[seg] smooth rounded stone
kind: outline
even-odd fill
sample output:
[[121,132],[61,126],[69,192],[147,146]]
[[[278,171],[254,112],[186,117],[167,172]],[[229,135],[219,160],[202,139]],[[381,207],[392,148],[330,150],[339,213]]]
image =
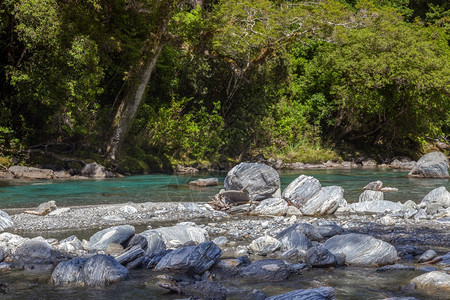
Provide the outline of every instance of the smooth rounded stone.
[[432,260],[437,254],[434,250],[430,249],[428,250],[422,254],[418,260],[419,264],[420,263]]
[[125,265],[141,257],[143,257],[145,252],[144,251],[139,245],[134,245],[136,246],[133,246],[129,249],[120,255],[115,258],[120,264]]
[[148,247],[148,239],[140,234],[135,234],[129,241],[126,246],[127,247],[139,246],[139,247],[145,251]]
[[294,249],[298,250],[299,251],[305,251],[312,247],[312,245],[308,238],[303,233],[298,231],[294,229],[286,231],[286,230],[283,231],[279,233],[275,238],[281,242],[281,250],[284,251],[288,251]]
[[331,252],[324,248],[320,246],[316,246],[311,248],[306,252],[306,254],[305,259],[307,263],[313,267],[327,267],[336,265],[336,258]]
[[369,190],[365,190],[364,192],[360,194],[359,199],[359,203],[363,202],[376,201],[380,201],[384,200],[384,193],[380,191]]
[[105,286],[126,279],[129,275],[129,271],[112,257],[105,255],[95,255],[89,258],[77,258],[59,263],[54,270],[51,276],[51,283],[57,285],[67,285],[90,286]]
[[383,188],[383,184],[380,180],[376,180],[378,181],[371,182],[364,187],[363,186],[363,190],[366,190],[379,191]]
[[54,171],[49,169],[42,169],[31,167],[17,166],[13,166],[9,168],[9,172],[13,173],[15,178],[32,179],[53,179],[54,177]]
[[176,272],[182,272],[190,274],[202,274],[218,261],[218,260],[222,254],[222,252],[218,246],[211,242],[207,241],[202,243],[197,246],[190,246],[181,248],[173,251],[165,255],[156,266],[154,270],[160,270]]
[[415,167],[409,172],[408,176],[412,177],[435,178],[449,178],[448,167],[448,162],[447,158],[444,153],[438,152],[432,152],[427,154],[426,154],[420,158]]
[[266,298],[266,300],[335,300],[335,290],[331,287],[319,287],[321,288],[307,289],[303,289],[292,291],[287,293]]
[[5,232],[0,234],[0,246],[6,251],[4,252],[14,253],[17,247],[23,243],[24,241],[29,240],[28,238],[24,238],[18,235],[7,232]]
[[377,272],[396,271],[415,271],[415,268],[412,266],[405,265],[401,264],[394,264],[392,265],[388,265],[381,267],[377,269]]
[[27,240],[17,247],[14,253],[15,259],[17,261],[20,263],[31,264],[41,264],[50,263],[56,260],[56,257],[54,257],[54,252],[49,244],[45,242],[34,240]]
[[417,289],[422,289],[431,290],[435,289],[444,290],[450,290],[450,274],[445,273],[440,271],[431,271],[433,272],[426,273],[415,278],[411,280],[411,283],[414,284]]
[[167,250],[166,249],[166,243],[165,243],[163,238],[160,233],[153,230],[148,230],[139,234],[139,235],[144,237],[147,241],[147,248],[145,252],[145,255],[151,255],[152,253],[156,253]]
[[4,231],[5,229],[10,228],[14,226],[14,223],[10,216],[5,212],[1,210],[0,211],[0,231]]
[[176,240],[181,244],[191,241],[193,241],[197,243],[201,243],[209,240],[208,232],[204,229],[198,226],[192,226],[191,223],[183,224],[185,223],[181,223],[171,227],[163,227],[152,230],[160,234],[164,242],[167,244],[172,241]]
[[239,273],[241,277],[247,278],[255,280],[274,281],[279,281],[286,280],[290,276],[292,271],[290,267],[282,260],[274,259],[266,259],[253,262],[248,266],[242,268]]
[[257,255],[265,256],[276,251],[281,248],[282,243],[278,240],[272,237],[268,236],[264,236],[252,241],[249,245],[248,248],[251,252]]
[[189,182],[188,184],[192,186],[201,187],[213,186],[217,186],[218,184],[218,179],[216,178],[209,178],[205,179],[198,179],[194,181]]
[[283,192],[282,198],[296,206],[296,207],[301,208],[303,205],[305,203],[321,190],[322,187],[319,181],[315,178],[311,176],[301,175],[288,185]]
[[313,225],[317,230],[322,237],[325,238],[329,238],[336,235],[342,234],[345,230],[343,228],[332,221],[318,220]]
[[441,187],[434,189],[430,192],[424,197],[419,205],[421,208],[425,207],[428,214],[435,214],[438,210],[438,209],[442,208],[446,209],[446,208],[450,207],[450,192],[447,191],[445,187]]
[[252,212],[251,210],[251,215],[257,215],[282,216],[286,214],[288,207],[288,203],[284,200],[281,198],[267,198],[269,199],[264,199]]
[[89,242],[89,250],[96,251],[104,251],[108,246],[111,243],[123,244],[129,240],[133,236],[135,232],[135,228],[130,225],[122,225],[120,226],[116,226],[105,229],[98,232],[91,236]]
[[351,233],[352,234],[347,234],[335,236],[329,239],[324,243],[323,248],[328,249],[332,254],[336,255],[341,253],[345,254],[346,258],[345,262],[349,265],[364,266],[381,266],[389,264],[393,264],[398,260],[397,251],[392,245],[383,241],[367,235]]
[[420,254],[420,250],[415,246],[411,245],[404,245],[400,246],[396,246],[397,254],[401,259],[414,259],[414,257]]
[[440,260],[438,261],[438,265],[440,265],[446,267],[450,267],[450,252],[446,254],[445,255],[436,257],[436,260]]
[[279,198],[281,193],[280,190],[280,178],[278,172],[270,166],[258,163],[241,163],[229,171],[224,182],[225,191],[232,190],[246,190],[251,200],[261,200],[269,198]]
[[343,198],[344,192],[344,188],[337,186],[330,186],[321,188],[313,197],[309,199],[299,208],[303,215],[314,216],[312,215],[317,215],[317,216],[333,214],[337,210],[339,206],[347,206],[347,201]]
[[393,202],[385,200],[381,200],[383,201],[369,201],[365,202],[353,203],[349,205],[349,208],[359,213],[371,213],[369,214],[383,213],[387,211],[400,211],[404,208],[400,202]]
[[89,163],[84,166],[81,171],[81,176],[89,177],[94,178],[102,178],[115,177],[114,174],[106,170],[105,167],[99,164],[95,163]]
[[324,240],[322,236],[317,229],[317,228],[310,224],[306,223],[297,223],[285,229],[279,233],[276,237],[277,239],[283,235],[293,230],[303,233],[309,240],[315,241],[319,241]]
[[228,241],[228,238],[224,236],[220,236],[220,237],[215,238],[212,242],[216,244],[217,246],[221,247],[226,245]]
[[52,200],[52,201],[45,202],[40,204],[35,210],[29,211],[31,210],[26,210],[25,212],[26,214],[30,214],[42,216],[49,214],[52,211],[57,209],[57,207],[55,201]]
[[61,240],[57,248],[59,251],[67,253],[75,253],[80,250],[81,250],[82,246],[82,242],[74,235],[71,236],[63,240]]

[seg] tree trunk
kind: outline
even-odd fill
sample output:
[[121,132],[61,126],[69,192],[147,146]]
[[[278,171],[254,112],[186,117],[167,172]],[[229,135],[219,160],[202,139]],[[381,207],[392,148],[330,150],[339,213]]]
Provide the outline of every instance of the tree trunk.
[[183,1],[170,0],[168,1],[162,1],[158,8],[157,17],[152,30],[143,48],[141,57],[137,64],[130,70],[126,90],[113,120],[110,136],[106,146],[106,157],[110,160],[115,160],[119,154],[125,137],[130,128],[135,117],[138,109],[145,95],[146,88],[160,53],[164,45],[164,38],[168,23],[176,7]]

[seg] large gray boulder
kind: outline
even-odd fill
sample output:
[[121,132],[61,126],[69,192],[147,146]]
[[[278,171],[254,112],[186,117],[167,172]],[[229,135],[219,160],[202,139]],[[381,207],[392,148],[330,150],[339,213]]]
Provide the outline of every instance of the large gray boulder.
[[0,231],[4,231],[5,229],[10,228],[14,226],[14,223],[10,216],[5,212],[1,210],[0,211]]
[[336,265],[336,257],[328,250],[320,246],[316,246],[311,248],[306,252],[305,259],[306,263],[314,267],[327,267]]
[[303,289],[292,291],[287,293],[266,298],[266,300],[334,300],[335,298],[334,293],[334,289],[331,287],[319,287],[321,288],[307,289]]
[[126,279],[129,275],[129,271],[112,257],[105,255],[96,255],[89,258],[77,258],[59,263],[51,275],[51,282],[56,285],[66,285],[89,286],[104,286]]
[[229,171],[225,179],[224,184],[225,190],[243,190],[248,193],[250,200],[261,200],[269,198],[280,198],[281,194],[280,187],[280,178],[278,172],[271,167],[264,164],[256,163],[241,163]]
[[281,251],[287,251],[292,249],[296,249],[300,251],[306,251],[313,246],[308,237],[304,233],[301,226],[298,226],[298,224],[294,224],[281,232],[274,237],[281,242]]
[[415,278],[411,280],[411,283],[414,283],[417,289],[428,289],[432,290],[435,289],[442,290],[446,290],[450,291],[450,275],[444,272],[438,271],[434,271],[432,272],[426,273]]
[[349,207],[356,212],[361,213],[366,213],[371,214],[382,213],[386,211],[400,211],[403,209],[403,205],[399,202],[395,202],[384,200],[380,201],[372,201],[353,203],[350,204]]
[[109,244],[114,243],[119,244],[123,244],[127,241],[133,236],[135,232],[135,228],[130,225],[122,225],[120,226],[116,226],[102,230],[92,235],[89,241],[89,250],[96,251],[103,251],[107,249]]
[[288,185],[283,192],[282,198],[296,206],[300,208],[305,203],[321,190],[322,187],[319,181],[315,178],[311,176],[301,175]]
[[281,216],[285,215],[288,209],[288,203],[284,200],[281,198],[269,198],[264,200],[250,213],[253,215],[279,216]]
[[15,261],[20,264],[46,264],[53,263],[56,259],[56,253],[48,243],[42,241],[34,240],[27,240],[18,246],[14,253]]
[[345,206],[347,203],[343,196],[344,190],[340,187],[336,186],[322,187],[319,181],[315,178],[311,176],[301,175],[284,189],[282,198],[291,203],[301,211],[303,215],[324,215],[333,214],[339,206]]
[[81,175],[86,177],[97,178],[104,178],[115,177],[115,176],[112,172],[108,171],[107,171],[105,167],[99,164],[95,163],[89,163],[84,166],[81,171]]
[[190,241],[197,243],[201,243],[209,240],[209,236],[207,231],[201,227],[197,226],[193,223],[188,222],[186,223],[181,223],[171,227],[162,227],[152,230],[155,232],[159,233],[166,245],[180,245]]
[[433,178],[449,178],[448,167],[448,162],[447,158],[444,153],[438,152],[432,152],[427,154],[426,154],[420,158],[416,165],[410,172],[408,176],[414,177]]
[[189,246],[178,249],[167,254],[163,257],[156,266],[155,270],[176,272],[180,272],[190,274],[202,274],[218,261],[222,253],[219,247],[212,242],[207,241],[202,243],[197,246]]
[[345,254],[345,263],[349,265],[366,266],[381,266],[389,264],[394,264],[398,258],[396,249],[391,245],[383,241],[367,235],[351,233],[353,234],[348,234],[335,236],[329,239],[324,243],[323,248],[327,249],[334,255]]
[[364,192],[360,194],[359,198],[359,202],[380,201],[384,200],[384,194],[382,191],[374,190],[365,190]]
[[9,168],[9,171],[13,174],[15,178],[32,179],[53,179],[55,176],[54,171],[49,169],[42,169],[31,167],[17,166],[13,166]]
[[344,194],[344,188],[337,186],[327,186],[329,187],[324,187],[315,195],[304,204],[299,210],[305,215],[313,216],[314,215],[320,216],[321,215],[327,215],[332,214],[336,211],[339,206],[343,206],[347,205],[347,203],[343,196]]
[[426,195],[422,200],[419,206],[425,208],[425,209],[428,214],[432,214],[436,213],[439,209],[445,209],[449,207],[450,207],[450,192],[447,191],[445,187],[440,187],[433,190]]
[[139,235],[144,237],[147,241],[147,247],[145,251],[145,255],[152,255],[166,250],[166,245],[163,238],[162,238],[161,234],[153,230],[148,230],[139,234]]

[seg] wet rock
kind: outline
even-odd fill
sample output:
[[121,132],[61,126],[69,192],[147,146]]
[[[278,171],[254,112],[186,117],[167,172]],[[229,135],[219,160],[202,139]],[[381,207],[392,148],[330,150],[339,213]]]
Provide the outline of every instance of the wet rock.
[[219,282],[215,282],[207,280],[200,281],[196,282],[186,281],[176,281],[169,277],[162,280],[156,284],[161,287],[169,290],[178,294],[186,295],[191,297],[188,299],[204,299],[221,300],[225,300],[227,296],[227,292],[226,288],[222,286]]
[[253,215],[265,215],[282,216],[286,214],[288,207],[288,203],[284,200],[280,198],[269,198],[262,201],[261,202],[251,213]]
[[216,186],[218,185],[218,179],[216,178],[209,178],[205,179],[198,179],[194,181],[189,182],[189,185],[199,187]]
[[262,290],[257,290],[255,289],[245,297],[245,300],[265,300],[267,297],[264,292],[260,291]]
[[215,278],[220,279],[224,279],[228,278],[237,277],[241,267],[247,266],[251,264],[249,257],[245,255],[234,259],[222,259],[217,262],[209,271]]
[[61,241],[60,242],[57,249],[62,252],[69,253],[74,253],[78,252],[81,248],[82,246],[82,242],[74,235],[71,236]]
[[309,289],[305,289],[297,290],[283,294],[266,298],[266,300],[292,300],[296,299],[301,300],[299,299],[318,300],[331,300],[335,299],[334,293],[334,289],[330,287],[321,287],[319,288]]
[[255,163],[240,163],[228,172],[224,182],[225,191],[232,190],[236,190],[238,191],[245,190],[248,194],[251,200],[261,200],[269,198],[279,198],[281,193],[280,190],[280,180],[278,172],[271,167],[263,164]]
[[450,290],[450,274],[445,273],[440,271],[434,271],[432,272],[426,273],[415,278],[411,280],[411,283],[414,284],[417,289],[427,289],[431,290],[435,289],[444,290]]
[[10,228],[14,226],[14,223],[10,216],[5,212],[1,210],[0,211],[0,231],[4,231],[5,229]]
[[115,177],[113,173],[106,170],[105,167],[99,164],[95,163],[89,163],[82,168],[81,173],[82,176],[94,178],[104,178]]
[[308,238],[301,232],[294,229],[297,228],[291,226],[278,234],[275,238],[281,242],[281,251],[288,251],[294,249],[301,251],[305,251],[312,247],[312,245]]
[[141,257],[143,257],[145,252],[144,251],[140,246],[137,245],[132,247],[117,257],[115,258],[120,264],[125,265],[140,258]]
[[376,201],[380,201],[384,200],[384,193],[380,191],[369,190],[365,190],[359,197],[359,201],[360,203],[363,202]]
[[423,267],[421,267],[417,270],[427,273],[428,272],[436,271],[436,268],[431,266],[427,266]]
[[441,208],[445,209],[449,207],[450,207],[450,192],[447,191],[445,187],[440,187],[433,190],[424,197],[419,205],[420,207],[425,208],[426,212],[429,214],[434,214]]
[[55,261],[56,257],[54,257],[54,252],[49,244],[45,242],[34,240],[28,240],[23,242],[20,246],[18,246],[14,253],[15,259],[18,263],[23,264],[42,264],[51,263]]
[[430,249],[426,251],[426,252],[422,254],[418,260],[419,263],[426,262],[432,260],[435,256],[436,258],[437,253],[433,250]]
[[196,243],[201,243],[209,240],[209,236],[207,231],[201,227],[197,226],[193,223],[188,222],[186,223],[181,223],[171,227],[162,227],[153,230],[158,233],[159,233],[166,244],[173,243],[173,241],[177,241],[177,243],[182,244],[190,241],[194,241]]
[[405,245],[401,246],[397,246],[396,248],[398,256],[402,259],[414,259],[414,257],[420,254],[420,253],[419,249],[415,246],[411,245]]
[[17,166],[13,166],[9,168],[9,172],[13,174],[15,178],[32,179],[53,179],[54,177],[54,171],[49,169],[42,169],[31,167]]
[[278,240],[272,237],[268,236],[264,236],[252,241],[248,247],[249,250],[253,253],[257,255],[265,256],[276,251],[281,247],[282,243]]
[[166,244],[160,233],[153,230],[148,230],[138,234],[143,237],[147,240],[147,248],[145,252],[146,255],[150,255],[161,252],[166,250]]
[[439,265],[446,267],[450,267],[450,252],[445,255],[436,257],[434,260],[435,261],[437,261]]
[[325,238],[329,238],[336,235],[342,234],[344,230],[341,226],[337,225],[334,221],[324,220],[317,220],[313,225],[317,230],[322,237]]
[[288,185],[284,191],[283,190],[282,198],[299,208],[301,207],[310,199],[321,190],[321,185],[319,181],[315,178],[311,176],[301,175]]
[[291,275],[291,270],[287,264],[283,260],[269,259],[261,260],[254,262],[248,266],[241,269],[239,273],[241,277],[247,278],[255,280],[274,281],[280,281],[285,280]]
[[347,203],[343,196],[344,192],[344,188],[337,186],[328,186],[323,188],[311,198],[304,203],[300,208],[303,215],[307,215],[311,216],[316,215],[326,215],[333,214],[337,210],[339,206],[343,206],[347,205]]
[[140,234],[135,234],[129,241],[126,246],[127,247],[139,246],[139,247],[145,251],[148,247],[148,239]]
[[447,158],[444,153],[438,152],[431,152],[421,157],[414,168],[409,172],[408,176],[414,177],[433,178],[449,178],[448,167],[448,162]]
[[311,248],[306,252],[306,256],[305,258],[307,263],[313,267],[327,267],[336,265],[336,258],[331,252],[324,248],[320,246],[316,246]]
[[212,265],[216,263],[222,254],[222,252],[213,242],[204,242],[196,246],[184,247],[173,251],[165,255],[157,265],[156,264],[155,270],[160,270],[193,274],[201,274],[208,270]]
[[370,214],[383,213],[387,211],[401,211],[403,207],[401,203],[399,202],[394,202],[383,200],[381,201],[373,201],[354,203],[350,204],[349,207],[352,210],[359,213],[368,213]]
[[323,246],[324,248],[329,250],[332,254],[336,255],[341,253],[346,255],[346,264],[361,266],[381,266],[389,264],[394,264],[398,258],[396,249],[391,245],[383,241],[367,235],[351,233],[353,234],[346,234],[332,237],[325,242]]
[[56,285],[67,285],[90,286],[104,286],[126,279],[129,275],[128,270],[115,260],[113,257],[105,255],[96,255],[89,258],[77,258],[59,263],[51,275],[51,282]]
[[120,225],[122,226],[117,226],[105,229],[100,231],[96,233],[90,238],[89,243],[89,250],[96,251],[102,250],[106,250],[106,249],[110,243],[114,243],[123,244],[126,242],[134,235],[135,229],[133,226],[127,225]]
[[307,238],[313,241],[320,241],[324,238],[322,236],[317,229],[317,228],[307,223],[297,223],[285,229],[279,233],[276,237],[278,239],[282,237],[283,235],[288,233],[293,230],[297,231],[304,234]]
[[374,182],[371,182],[364,187],[363,190],[365,190],[380,191],[383,187],[383,183],[380,181],[378,180]]
[[396,271],[415,271],[415,268],[412,266],[405,265],[401,264],[395,264],[393,265],[388,265],[381,267],[377,269],[377,272]]
[[52,211],[57,209],[57,207],[55,201],[47,201],[49,202],[42,203],[33,211],[25,211],[25,213],[30,214],[42,216],[49,214]]

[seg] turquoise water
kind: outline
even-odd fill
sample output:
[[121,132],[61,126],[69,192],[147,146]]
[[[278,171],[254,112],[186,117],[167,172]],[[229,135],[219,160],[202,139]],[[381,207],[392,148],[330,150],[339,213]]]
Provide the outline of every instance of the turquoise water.
[[[123,177],[125,178],[97,180],[62,180],[20,181],[16,180],[0,181],[0,208],[27,207],[34,207],[43,202],[55,200],[58,206],[72,206],[79,205],[135,202],[196,201],[203,202],[207,201],[223,187],[223,183],[226,173],[207,173],[192,175],[175,175],[157,174]],[[408,178],[406,171],[375,169],[335,169],[325,170],[284,171],[280,172],[282,188],[284,188],[298,176],[304,174],[316,177],[323,186],[338,185],[345,189],[345,197],[348,202],[356,202],[364,186],[371,181],[382,180],[385,186],[398,188],[399,192],[385,193],[385,199],[404,202],[409,199],[418,203],[428,192],[437,187],[444,186],[450,191],[450,181],[446,179],[422,179]],[[189,187],[187,182],[200,178],[207,178],[209,177],[218,177],[220,184],[216,187],[209,187],[200,189]]]

